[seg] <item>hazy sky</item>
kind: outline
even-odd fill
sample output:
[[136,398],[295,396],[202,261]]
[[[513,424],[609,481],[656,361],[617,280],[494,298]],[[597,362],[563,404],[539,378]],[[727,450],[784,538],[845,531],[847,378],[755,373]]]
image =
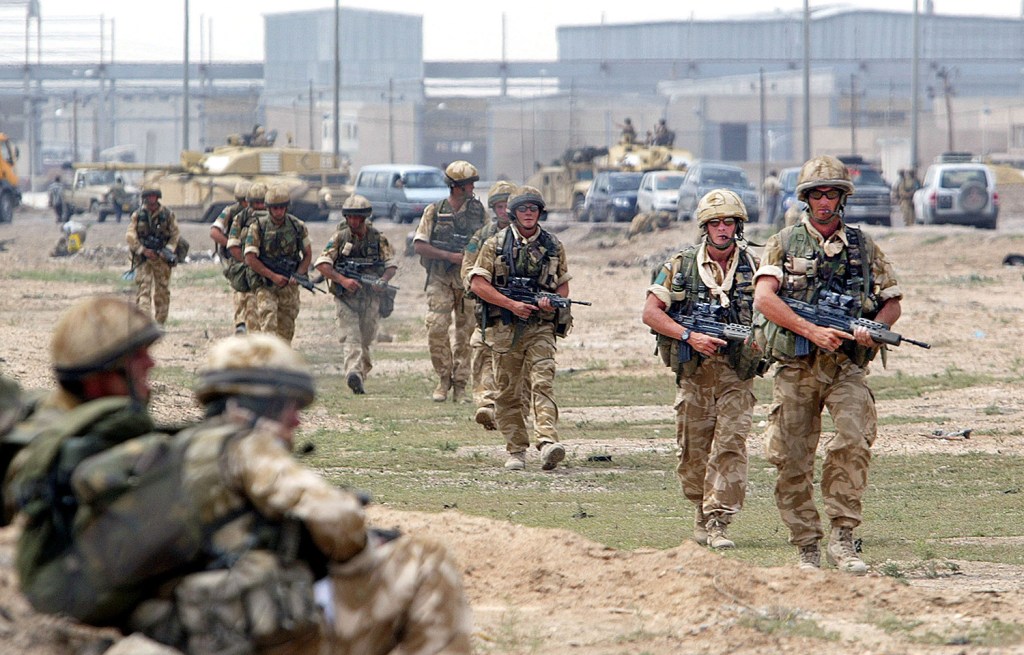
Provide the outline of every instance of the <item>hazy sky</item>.
[[[502,13],[506,18],[506,55],[510,60],[556,59],[555,26],[563,25],[644,22],[674,20],[730,18],[774,11],[801,11],[804,0],[743,0],[655,2],[528,0],[506,2],[434,0],[342,0],[341,6],[423,15],[424,27],[424,56],[426,60],[493,60],[502,57]],[[114,19],[114,53],[116,60],[181,60],[183,45],[184,0],[82,2],[78,0],[39,0],[44,25],[59,17],[95,18],[97,26],[101,16]],[[190,0],[191,58],[200,58],[200,24],[204,25],[212,36],[212,52],[214,60],[261,60],[263,55],[263,14],[334,7],[333,0]],[[933,0],[936,13],[946,14],[1020,17],[1021,0]],[[913,11],[913,0],[854,0],[843,3],[810,0],[811,9],[835,6]]]

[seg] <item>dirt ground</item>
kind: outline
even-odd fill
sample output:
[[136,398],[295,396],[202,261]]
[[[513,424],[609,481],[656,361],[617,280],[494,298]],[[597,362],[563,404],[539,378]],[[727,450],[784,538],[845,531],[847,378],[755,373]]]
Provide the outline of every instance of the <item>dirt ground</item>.
[[[421,514],[371,507],[373,522],[433,536],[449,545],[461,563],[475,618],[479,653],[573,653],[581,655],[711,653],[815,653],[825,649],[855,653],[1024,653],[1024,644],[1007,647],[975,646],[968,637],[995,621],[1024,624],[1024,569],[1011,566],[960,560],[956,573],[910,576],[909,586],[874,572],[859,579],[826,570],[805,573],[792,566],[764,569],[715,555],[689,542],[668,550],[615,551],[568,531],[534,529],[459,513]],[[954,370],[1002,379],[1019,376],[1024,367],[1022,269],[1001,265],[1007,253],[1024,253],[1024,189],[1004,188],[1000,230],[992,232],[945,226],[869,230],[895,264],[906,296],[899,332],[933,344],[930,351],[904,345],[891,352],[886,370],[875,364],[872,375],[943,375]],[[48,328],[74,298],[111,289],[90,281],[92,272],[126,270],[123,227],[110,221],[90,227],[85,252],[67,260],[47,257],[58,235],[50,213],[22,209],[12,224],[0,227],[0,370],[28,387],[48,387]],[[595,302],[577,313],[576,329],[560,346],[558,368],[594,368],[597,361],[610,374],[637,374],[641,366],[652,366],[650,336],[638,319],[650,268],[696,236],[689,224],[626,241],[625,226],[572,225],[554,216],[549,225],[568,246],[573,296]],[[959,391],[929,393],[914,399],[878,403],[880,416],[948,417],[933,428],[947,432],[969,427],[975,432],[969,440],[928,439],[929,431],[888,424],[880,429],[876,454],[983,451],[1024,456],[1024,440],[1018,430],[1024,410],[1024,391],[1017,383],[997,382]],[[116,635],[33,614],[18,595],[10,564],[16,528],[0,529],[0,654],[98,653]],[[230,332],[230,317],[222,287],[208,282],[190,284],[186,295],[179,283],[172,283],[171,323],[156,350],[158,362],[194,371],[209,342]],[[295,346],[305,352],[330,349],[334,341],[329,298],[304,296]],[[405,257],[396,282],[403,290],[394,316],[417,326],[405,348],[426,347],[421,321],[423,269]],[[577,407],[562,413],[568,421],[671,417],[669,407]],[[156,390],[155,413],[160,420],[183,420],[197,415],[187,388],[162,383]],[[209,267],[207,226],[186,223],[182,229],[193,245],[192,262],[178,269],[179,281],[191,267]],[[375,375],[425,371],[428,361],[383,361]],[[314,252],[324,245],[334,224],[310,224]],[[378,225],[400,249],[409,228],[381,221]],[[812,622],[838,638],[828,643],[799,628]],[[609,453],[638,447],[638,442],[619,440],[597,445]],[[346,424],[347,418],[314,414],[306,424]],[[59,280],[63,271],[79,275],[73,285]],[[751,438],[751,454],[762,453],[760,438]],[[337,364],[326,363],[319,370],[336,370]]]

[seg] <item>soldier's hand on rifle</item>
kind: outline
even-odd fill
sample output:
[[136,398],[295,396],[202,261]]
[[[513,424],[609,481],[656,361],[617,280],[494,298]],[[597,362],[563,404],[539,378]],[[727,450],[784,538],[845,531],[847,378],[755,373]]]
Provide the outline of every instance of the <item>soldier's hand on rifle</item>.
[[841,346],[844,340],[854,340],[854,335],[837,329],[817,326],[812,324],[810,333],[806,335],[809,340],[817,346],[829,352],[833,352]]
[[354,292],[358,291],[362,286],[359,281],[354,279],[341,276],[341,280],[340,283],[347,291]]
[[555,307],[551,304],[551,300],[545,296],[541,296],[537,302],[537,306],[540,310],[549,312],[555,310]]
[[869,331],[866,327],[858,325],[854,327],[853,334],[854,340],[860,345],[871,348],[876,347],[879,345],[871,336]]
[[696,351],[705,356],[709,357],[715,354],[720,347],[727,345],[727,341],[708,335],[698,332],[691,332],[687,343]]
[[290,277],[275,273],[272,273],[271,280],[276,287],[282,288],[291,285],[295,285],[298,283]]
[[149,248],[145,248],[142,252],[143,256],[147,259],[152,261],[160,258],[157,252]]
[[[509,309],[514,315],[521,319],[528,320],[535,311],[538,311],[539,307],[535,305],[530,304],[517,301],[513,301]],[[550,302],[543,298],[540,302],[541,303],[547,302],[550,307]]]

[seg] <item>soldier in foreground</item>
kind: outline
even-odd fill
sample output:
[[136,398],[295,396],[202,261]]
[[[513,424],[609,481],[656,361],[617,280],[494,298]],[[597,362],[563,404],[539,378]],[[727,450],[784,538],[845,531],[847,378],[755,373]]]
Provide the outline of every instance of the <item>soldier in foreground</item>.
[[388,283],[397,271],[397,263],[387,238],[366,222],[372,214],[372,204],[362,195],[353,195],[346,199],[342,209],[344,220],[313,265],[328,281],[336,301],[336,315],[340,331],[347,384],[354,394],[365,394],[364,382],[372,366],[370,349],[377,336],[379,317],[390,315],[394,297],[389,295]]
[[709,306],[721,307],[717,321],[750,327],[753,309],[753,276],[758,263],[742,238],[742,229],[749,216],[741,199],[731,190],[715,189],[703,196],[694,211],[702,234],[700,243],[683,249],[663,265],[648,290],[642,320],[658,334],[659,353],[676,374],[676,436],[680,452],[676,473],[686,498],[695,505],[694,540],[713,549],[732,549],[736,544],[726,536],[727,527],[743,505],[747,483],[747,439],[750,434],[754,402],[753,377],[760,372],[761,355],[744,341],[731,341],[681,325],[676,319],[694,316],[696,309]]
[[854,547],[853,530],[862,522],[862,497],[866,488],[871,447],[877,435],[877,417],[874,399],[866,381],[867,367],[880,348],[863,326],[851,333],[817,325],[797,315],[784,299],[813,303],[828,291],[854,299],[853,313],[891,326],[900,316],[902,293],[890,263],[868,234],[843,222],[844,203],[855,187],[845,166],[833,156],[818,156],[803,164],[796,189],[798,199],[808,204],[798,224],[773,235],[765,245],[761,265],[755,275],[755,333],[767,356],[777,362],[766,442],[770,461],[779,469],[774,496],[782,519],[790,532],[790,542],[799,549],[800,568],[820,568],[820,541],[824,535],[814,500],[815,455],[821,434],[821,412],[827,408],[835,426],[835,436],[825,444],[820,488],[831,527],[827,553],[828,561],[843,571],[861,575],[868,570]]
[[[451,391],[453,402],[468,402],[465,392],[470,378],[470,351],[469,342],[473,327],[472,304],[465,302],[465,289],[460,274],[465,248],[470,238],[484,223],[486,215],[483,205],[474,195],[474,183],[479,180],[478,170],[467,161],[452,162],[444,172],[451,193],[447,198],[427,206],[416,230],[413,246],[427,272],[426,292],[428,304],[425,320],[431,362],[439,379],[431,397],[434,402],[444,402]],[[454,338],[448,334],[454,320]]]
[[245,264],[257,275],[251,277],[256,307],[255,311],[259,331],[275,333],[290,344],[294,335],[296,318],[301,308],[297,276],[306,278],[312,257],[310,241],[305,223],[287,212],[290,196],[286,187],[277,185],[268,190],[265,197],[266,213],[255,214],[245,238],[244,255]]
[[539,222],[545,203],[539,190],[525,185],[513,191],[507,204],[513,223],[485,241],[474,267],[467,273],[471,290],[485,305],[480,313],[484,344],[492,348],[496,388],[495,409],[497,427],[505,439],[508,456],[505,469],[524,470],[530,441],[525,422],[529,409],[523,406],[524,392],[520,385],[528,384],[534,412],[534,431],[544,470],[553,470],[565,455],[565,448],[559,441],[556,427],[558,411],[554,395],[556,337],[564,337],[572,326],[569,308],[555,309],[549,297],[541,296],[535,304],[514,300],[500,291],[515,282],[536,292],[552,293],[568,298],[570,281],[564,247],[554,236],[540,227]]
[[[234,188],[235,203],[225,207],[211,225],[210,230],[210,237],[214,241],[216,253],[220,261],[222,272],[230,283],[239,265],[244,266],[239,249],[237,259],[232,254],[228,247],[229,234],[234,223],[242,214],[248,206],[248,201],[246,196],[251,185],[249,181],[239,181]],[[234,299],[235,332],[244,332],[246,328],[244,318],[240,322],[236,317],[240,314],[244,317],[244,309],[239,313],[239,304],[244,302],[244,296],[240,299],[235,289]]]
[[131,214],[125,240],[132,255],[133,267],[135,271],[136,304],[146,312],[151,314],[160,325],[165,324],[168,316],[170,299],[169,285],[173,266],[177,263],[175,252],[178,246],[179,230],[174,213],[160,204],[161,192],[155,185],[147,184],[141,192],[142,206]]

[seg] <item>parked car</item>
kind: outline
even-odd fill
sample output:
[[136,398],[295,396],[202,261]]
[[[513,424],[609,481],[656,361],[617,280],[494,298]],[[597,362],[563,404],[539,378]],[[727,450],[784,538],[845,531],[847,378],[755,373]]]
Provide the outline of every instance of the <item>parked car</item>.
[[969,162],[965,163],[939,163],[931,165],[927,170],[921,188],[914,193],[913,200],[917,223],[931,224],[948,223],[967,225],[988,229],[996,229],[999,207],[999,201],[994,173],[985,164]]
[[666,171],[650,171],[644,174],[638,191],[637,202],[638,212],[667,211],[675,216],[678,200],[678,190],[685,176],[683,171]]
[[750,222],[757,222],[759,215],[759,201],[758,194],[742,168],[724,163],[699,161],[690,166],[678,191],[677,220],[690,220],[699,201],[705,194],[714,189],[722,188],[734,191],[745,204]]
[[603,171],[597,174],[586,196],[580,219],[584,221],[590,220],[597,222],[606,220],[610,222],[629,221],[637,214],[637,193],[644,173]]
[[885,181],[880,172],[859,156],[841,156],[837,158],[846,165],[854,185],[854,193],[847,198],[844,215],[844,220],[848,222],[862,222],[890,226],[892,209],[891,185]]
[[389,217],[394,222],[404,222],[408,223],[418,220],[426,206],[449,195],[443,171],[436,167],[419,165],[372,165],[362,167],[355,181],[355,193],[365,197],[372,203],[374,217]]

